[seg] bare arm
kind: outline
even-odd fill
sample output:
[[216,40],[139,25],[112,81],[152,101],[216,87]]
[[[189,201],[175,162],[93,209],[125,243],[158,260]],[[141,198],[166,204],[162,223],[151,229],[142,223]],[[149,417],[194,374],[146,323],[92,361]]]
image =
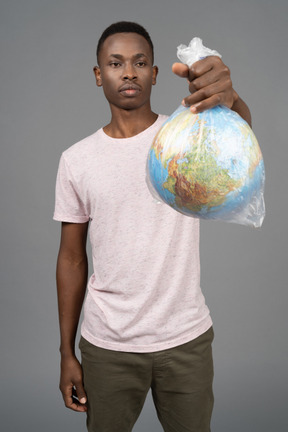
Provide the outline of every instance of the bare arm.
[[[88,271],[88,265],[86,249],[86,244],[88,227],[88,223],[80,224],[62,223],[61,242],[58,256],[56,278],[57,276],[57,286],[59,317],[61,344],[60,342],[61,364],[60,389],[66,406],[76,411],[86,411],[85,403],[87,398],[84,391],[81,366],[75,355],[75,339],[81,311],[86,290]],[[79,403],[71,396],[76,396],[81,403]]]

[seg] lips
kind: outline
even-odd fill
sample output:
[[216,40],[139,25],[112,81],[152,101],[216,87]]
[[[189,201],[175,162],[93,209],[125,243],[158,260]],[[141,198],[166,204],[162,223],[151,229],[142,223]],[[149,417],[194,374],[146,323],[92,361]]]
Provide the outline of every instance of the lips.
[[141,90],[140,86],[136,85],[138,84],[127,83],[123,85],[122,85],[119,90],[122,94],[124,94],[128,96],[133,96],[136,94],[138,94]]

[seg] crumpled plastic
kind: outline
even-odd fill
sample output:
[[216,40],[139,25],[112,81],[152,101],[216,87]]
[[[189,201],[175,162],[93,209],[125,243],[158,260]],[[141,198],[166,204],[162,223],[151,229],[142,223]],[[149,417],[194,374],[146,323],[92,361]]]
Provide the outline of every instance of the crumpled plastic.
[[[198,114],[193,114],[190,109],[181,105],[165,122],[157,134],[149,151],[147,160],[146,179],[149,190],[157,202],[165,203],[175,210],[187,216],[210,220],[219,220],[254,227],[261,227],[265,216],[264,189],[265,179],[265,171],[263,157],[257,139],[247,122],[236,113],[224,106],[218,106]],[[187,47],[181,44],[177,49],[177,55],[180,60],[190,66],[196,61],[209,55],[220,55],[217,51],[211,50],[203,46],[200,38],[194,38]]]

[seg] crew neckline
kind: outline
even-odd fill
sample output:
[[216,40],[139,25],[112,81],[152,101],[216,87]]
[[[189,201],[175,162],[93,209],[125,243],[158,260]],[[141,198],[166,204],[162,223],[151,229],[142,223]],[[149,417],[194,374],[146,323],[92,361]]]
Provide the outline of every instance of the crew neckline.
[[131,137],[125,138],[115,138],[108,135],[104,132],[103,128],[100,128],[100,132],[105,139],[108,140],[121,143],[119,142],[131,141],[135,139],[135,138],[139,138],[142,134],[148,133],[149,129],[153,129],[159,123],[164,121],[166,115],[158,114],[158,116],[156,120],[147,128],[135,135]]

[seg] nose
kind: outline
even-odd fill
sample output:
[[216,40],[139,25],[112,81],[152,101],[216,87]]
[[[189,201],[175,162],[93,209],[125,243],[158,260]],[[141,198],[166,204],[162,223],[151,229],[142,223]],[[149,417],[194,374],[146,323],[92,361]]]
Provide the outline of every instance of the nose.
[[135,69],[132,64],[127,64],[125,68],[124,67],[123,76],[123,80],[135,80],[137,78],[137,74]]

